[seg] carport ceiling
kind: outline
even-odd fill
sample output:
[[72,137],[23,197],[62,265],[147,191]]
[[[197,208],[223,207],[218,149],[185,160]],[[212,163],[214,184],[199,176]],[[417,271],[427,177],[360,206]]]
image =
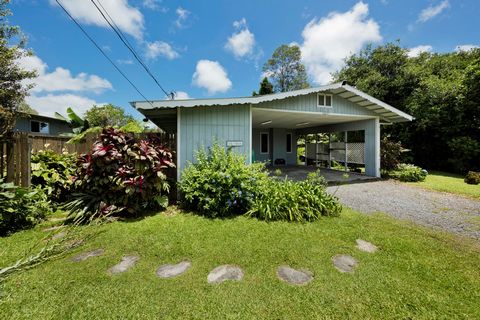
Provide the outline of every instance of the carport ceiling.
[[299,129],[324,125],[349,122],[367,119],[371,119],[371,116],[363,116],[333,115],[312,113],[290,112],[268,109],[252,108],[252,124],[253,128],[276,128]]

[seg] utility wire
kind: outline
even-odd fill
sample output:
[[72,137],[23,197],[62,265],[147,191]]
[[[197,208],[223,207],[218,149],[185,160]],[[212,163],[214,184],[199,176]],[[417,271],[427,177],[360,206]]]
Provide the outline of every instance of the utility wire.
[[[141,59],[138,54],[122,32],[108,12],[103,6],[99,0],[96,1],[92,0],[91,1],[102,16],[103,18],[117,35],[122,42],[133,55],[135,58],[141,65],[158,86],[164,93],[168,97],[173,96],[173,92],[169,93],[163,88],[157,79],[150,70]],[[102,9],[98,6],[96,2],[100,5]]]
[[55,0],[56,2],[83,33],[94,45],[102,54],[115,68],[130,84],[152,107],[153,108],[154,107],[151,101],[145,97],[145,96],[126,75],[112,60],[96,42],[86,31],[73,17],[68,11],[59,1],[60,0]]

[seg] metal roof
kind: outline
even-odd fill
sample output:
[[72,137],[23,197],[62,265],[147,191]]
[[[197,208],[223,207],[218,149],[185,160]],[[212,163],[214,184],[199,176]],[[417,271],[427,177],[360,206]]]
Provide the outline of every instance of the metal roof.
[[266,102],[278,100],[320,92],[329,91],[370,110],[378,114],[382,118],[390,122],[399,122],[412,121],[414,118],[410,115],[395,108],[343,82],[341,82],[318,87],[279,93],[250,97],[226,98],[200,99],[172,100],[142,101],[137,101],[131,102],[132,106],[141,112],[143,110],[160,109],[197,107],[204,106],[220,106],[249,104],[254,105]]

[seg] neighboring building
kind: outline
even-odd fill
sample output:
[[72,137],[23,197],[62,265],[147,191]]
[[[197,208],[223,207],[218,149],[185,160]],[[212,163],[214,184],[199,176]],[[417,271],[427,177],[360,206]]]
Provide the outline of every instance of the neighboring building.
[[14,130],[22,132],[29,132],[41,135],[52,135],[56,136],[62,133],[72,133],[72,130],[67,121],[52,117],[45,116],[41,115],[29,114],[25,114],[17,117],[16,124]]
[[[379,100],[374,98],[343,82],[319,87],[254,97],[207,99],[144,101],[131,102],[134,107],[163,130],[177,135],[177,160],[178,176],[189,161],[194,162],[195,151],[201,146],[210,147],[215,140],[247,156],[247,162],[258,161],[266,161],[272,164],[297,165],[297,135],[337,132],[363,131],[364,139],[361,155],[366,175],[380,177],[380,124],[411,121],[413,117]],[[335,153],[335,146],[332,142],[327,152],[329,161]],[[336,143],[345,149],[343,154],[346,160],[350,153],[347,149],[347,144]]]

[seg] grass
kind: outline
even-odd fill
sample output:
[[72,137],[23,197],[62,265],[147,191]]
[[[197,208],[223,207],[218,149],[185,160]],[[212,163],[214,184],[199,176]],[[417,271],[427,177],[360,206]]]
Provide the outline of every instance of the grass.
[[443,172],[433,171],[427,175],[426,179],[422,182],[408,183],[408,184],[436,191],[451,193],[457,194],[473,198],[480,199],[480,185],[470,185],[465,183],[462,176]]
[[[167,214],[161,214],[130,222],[117,222],[89,228],[98,228],[98,233],[83,246],[65,257],[51,261],[21,273],[14,274],[3,283],[3,295],[0,300],[0,319],[46,318],[50,319],[119,318],[171,319],[186,318],[211,319],[255,319],[350,318],[361,319],[384,318],[418,319],[449,318],[480,318],[480,243],[471,240],[415,226],[410,223],[397,221],[384,215],[364,215],[345,209],[339,218],[324,218],[317,222],[305,224],[280,222],[268,223],[242,217],[223,220],[212,220],[188,214],[180,214],[172,207]],[[0,239],[0,266],[10,264],[23,255],[27,248],[44,236],[40,226],[32,230],[20,232],[9,237]],[[283,264],[314,271],[315,281],[304,287],[291,286],[276,279],[276,268]],[[237,264],[245,270],[245,279],[241,282],[228,282],[218,285],[207,285],[206,278],[209,271],[221,264]],[[155,276],[155,269],[161,264],[178,262],[184,259],[192,260],[193,266],[187,273],[175,279],[160,279]],[[342,253],[354,255],[360,262],[355,274],[342,274],[332,267],[331,256]],[[141,259],[135,267],[127,272],[116,276],[107,276],[106,269],[119,262],[122,255],[132,253],[140,255]],[[70,257],[83,251],[101,248],[105,248],[105,255],[78,263],[70,262]],[[382,249],[376,253],[370,254],[356,250],[354,243],[357,237],[373,242]]]

